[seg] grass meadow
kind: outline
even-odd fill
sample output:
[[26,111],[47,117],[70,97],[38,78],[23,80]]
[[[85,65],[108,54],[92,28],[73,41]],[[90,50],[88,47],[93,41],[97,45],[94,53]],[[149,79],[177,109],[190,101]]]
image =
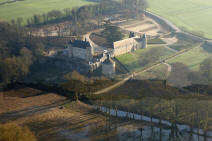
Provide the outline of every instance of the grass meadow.
[[11,1],[9,0],[0,0],[0,3],[5,2]]
[[146,49],[139,49],[134,52],[129,53],[121,55],[117,57],[116,57],[121,63],[126,66],[128,70],[132,71],[136,71],[157,62],[158,61],[167,58],[169,56],[173,55],[174,53],[168,49],[162,46],[150,46]]
[[140,73],[137,77],[136,75],[136,79],[141,80],[139,79],[144,80],[152,79],[165,80],[167,78],[168,68],[168,66],[164,64],[160,64],[159,66],[155,66],[155,67],[145,72]]
[[[93,3],[85,0],[25,0],[23,1],[19,1],[7,4],[0,5],[0,21],[9,21],[13,19],[18,19],[16,18],[21,17],[25,20],[23,21],[26,22],[26,19],[32,16],[34,15],[32,14],[38,14],[47,13],[48,11],[55,10],[62,10],[66,8],[80,7],[81,6],[91,4]],[[3,2],[7,0],[5,0],[0,0],[0,2]]]
[[212,58],[212,52],[208,51],[207,48],[202,47],[198,47],[193,49],[192,50],[185,53],[184,54],[177,57],[167,62],[170,63],[177,63],[177,62],[185,64],[191,71],[199,71],[201,62],[202,62],[206,59],[208,58]]
[[211,17],[212,9],[212,1],[210,0],[148,0],[149,4],[149,6],[148,11],[152,12],[161,16],[169,20],[177,26],[195,34],[197,34],[207,38],[212,38],[212,15]]

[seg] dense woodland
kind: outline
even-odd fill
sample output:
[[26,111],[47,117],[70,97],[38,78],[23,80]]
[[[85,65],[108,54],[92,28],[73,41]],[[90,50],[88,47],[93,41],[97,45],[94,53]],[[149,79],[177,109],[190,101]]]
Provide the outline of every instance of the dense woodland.
[[39,57],[44,49],[44,44],[43,44],[41,39],[33,38],[29,38],[31,37],[27,36],[27,31],[22,27],[18,27],[17,25],[13,25],[6,23],[1,23],[0,26],[0,82],[8,83],[13,82],[19,80],[29,73],[29,68],[32,63]]
[[[127,16],[128,17],[136,17],[140,15],[147,7],[148,5],[146,1],[147,0],[122,0],[118,1],[110,0],[99,0],[99,3],[92,5],[83,6],[79,8],[72,8],[74,9],[67,8],[62,11],[56,10],[49,11],[48,13],[43,13],[42,15],[38,15],[36,14],[32,17],[27,19],[27,26],[39,25],[58,22],[69,20],[73,22],[73,24],[86,24],[86,22],[93,18],[97,17],[99,23],[102,19],[102,16],[105,15],[120,12],[124,13],[123,15]],[[16,21],[18,24],[22,24],[23,19],[19,18]],[[15,19],[10,22],[14,23]]]

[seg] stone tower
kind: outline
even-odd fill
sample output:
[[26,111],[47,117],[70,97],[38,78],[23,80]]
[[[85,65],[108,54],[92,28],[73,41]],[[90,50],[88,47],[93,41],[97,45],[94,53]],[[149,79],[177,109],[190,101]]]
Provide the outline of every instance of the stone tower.
[[131,38],[135,37],[135,33],[134,32],[130,32],[129,37],[130,38]]
[[[86,60],[92,60],[94,55],[94,49],[92,45],[91,45],[88,41],[89,45],[87,48],[86,46],[87,58]],[[85,42],[87,42],[87,39],[85,37]]]
[[113,76],[115,73],[115,69],[116,65],[114,61],[113,61],[109,55],[107,55],[107,59],[102,63],[102,74],[103,74],[107,76]]
[[70,41],[69,44],[69,46],[71,54],[70,56],[73,56],[71,57],[82,59],[86,61],[91,61],[93,59],[94,51],[93,46],[91,46],[91,45],[86,39],[85,41],[79,40],[73,40],[75,41]]
[[147,37],[145,33],[144,32],[142,39],[142,48],[147,48]]

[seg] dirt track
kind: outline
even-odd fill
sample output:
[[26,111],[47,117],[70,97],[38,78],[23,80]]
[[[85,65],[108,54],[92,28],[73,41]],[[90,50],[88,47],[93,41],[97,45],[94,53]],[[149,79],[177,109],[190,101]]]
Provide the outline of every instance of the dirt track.
[[197,47],[185,50],[181,52],[179,52],[172,56],[166,59],[164,59],[164,60],[154,64],[153,65],[148,67],[143,70],[130,74],[132,73],[129,73],[129,75],[127,77],[123,78],[124,79],[114,84],[113,85],[101,90],[94,93],[95,94],[100,94],[105,93],[115,88],[119,87],[129,80],[135,76],[140,74],[141,73],[145,72],[154,68],[155,67],[160,65],[167,61],[175,58],[182,55],[187,52],[200,46],[197,46]]

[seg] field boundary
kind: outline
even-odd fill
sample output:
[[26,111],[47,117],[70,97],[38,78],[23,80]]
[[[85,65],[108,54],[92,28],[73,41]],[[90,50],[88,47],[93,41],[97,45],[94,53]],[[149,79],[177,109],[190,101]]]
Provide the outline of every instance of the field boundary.
[[133,78],[134,76],[139,75],[139,74],[147,71],[155,67],[167,62],[168,61],[179,56],[183,55],[183,54],[192,50],[201,46],[202,44],[198,46],[192,48],[186,49],[175,54],[171,56],[164,59],[158,61],[158,62],[151,64],[153,65],[147,66],[148,67],[141,69],[143,70],[134,71],[136,72],[129,73],[129,75],[122,80],[108,87],[98,91],[93,94],[97,95],[102,94],[107,92],[115,88],[119,87],[124,84],[129,80]]
[[167,28],[167,26],[169,30],[177,34],[177,36],[181,36],[182,37],[192,39],[196,41],[206,41],[211,42],[210,39],[203,37],[201,37],[197,35],[191,33],[187,31],[186,32],[181,29],[174,24],[168,20],[164,18],[159,15],[156,14],[149,11],[144,11],[145,15],[155,20],[156,21],[160,24],[161,24],[162,27]]

